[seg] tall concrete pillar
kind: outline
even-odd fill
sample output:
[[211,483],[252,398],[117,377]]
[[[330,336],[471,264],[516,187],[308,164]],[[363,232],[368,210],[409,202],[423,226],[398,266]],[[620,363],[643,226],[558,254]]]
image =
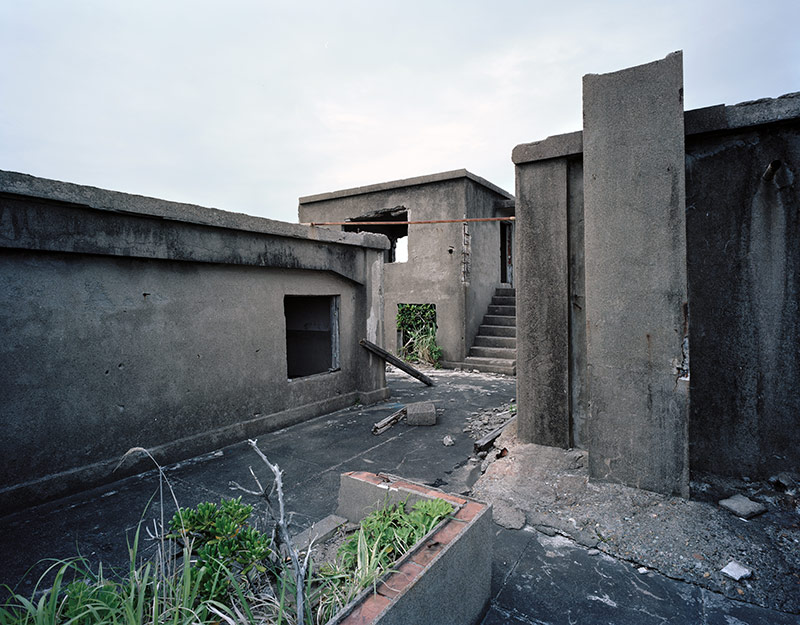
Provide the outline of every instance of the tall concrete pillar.
[[555,158],[534,162],[523,162],[519,147],[515,152],[517,205],[516,210],[517,358],[517,428],[520,439],[526,442],[565,448],[570,446],[569,379],[569,316],[568,231],[568,166],[566,158]]
[[664,493],[688,495],[688,385],[681,380],[682,349],[688,323],[686,269],[685,188],[682,55],[679,51],[655,62],[609,74],[584,76],[583,90],[584,114],[584,184],[587,344],[589,400],[588,444],[591,476]]

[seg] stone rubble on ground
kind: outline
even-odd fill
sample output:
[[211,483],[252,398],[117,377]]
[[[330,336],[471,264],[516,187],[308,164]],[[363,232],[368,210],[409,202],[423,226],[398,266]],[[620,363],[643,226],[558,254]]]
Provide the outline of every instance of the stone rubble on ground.
[[737,494],[732,497],[718,501],[720,506],[732,512],[743,519],[749,519],[766,511],[767,507],[758,502],[753,501],[747,497]]
[[753,571],[733,560],[726,565],[720,572],[737,581],[750,577]]
[[450,435],[446,435],[442,440],[442,444],[445,446],[451,446],[455,444],[455,443],[453,439]]
[[462,431],[475,440],[479,439],[493,431],[504,424],[514,416],[508,406],[501,406],[472,413]]

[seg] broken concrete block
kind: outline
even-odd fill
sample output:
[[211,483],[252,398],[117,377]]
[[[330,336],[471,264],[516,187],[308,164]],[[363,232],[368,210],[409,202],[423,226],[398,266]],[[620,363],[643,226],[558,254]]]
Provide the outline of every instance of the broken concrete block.
[[748,519],[766,511],[766,507],[762,503],[755,502],[740,494],[735,495],[735,496],[718,501],[720,506],[732,512],[743,519]]
[[336,515],[329,515],[292,538],[296,547],[301,551],[305,551],[310,547],[312,543],[318,543],[323,542],[335,533],[338,528],[347,523],[347,519]]
[[731,561],[720,571],[724,574],[736,581],[750,577],[752,573],[752,571],[735,561]]
[[406,421],[408,425],[436,425],[436,410],[435,405],[431,402],[418,402],[406,404]]
[[493,506],[493,519],[495,523],[502,527],[509,529],[520,529],[524,527],[526,523],[526,513],[519,508],[499,499]]
[[442,444],[445,446],[453,446],[455,443],[454,439],[449,435],[446,435],[442,440]]

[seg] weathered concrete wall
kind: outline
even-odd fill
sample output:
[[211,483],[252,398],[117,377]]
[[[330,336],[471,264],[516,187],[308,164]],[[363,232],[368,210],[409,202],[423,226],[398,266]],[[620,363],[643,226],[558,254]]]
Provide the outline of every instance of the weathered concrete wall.
[[[692,468],[725,474],[764,477],[779,471],[798,469],[800,461],[800,273],[800,95],[794,97],[702,111],[686,118],[690,130],[700,129],[703,118],[717,118],[710,131],[691,135],[687,140],[687,214],[690,309],[691,385],[690,451]],[[762,178],[770,162],[778,160],[783,164],[770,181]],[[781,122],[753,127],[741,124],[772,119]],[[736,127],[728,128],[727,120],[737,120]]]
[[[3,389],[0,501],[8,505],[24,505],[152,467],[136,460],[111,473],[127,449],[136,446],[149,448],[160,462],[170,462],[250,437],[359,401],[371,402],[386,396],[383,363],[357,345],[364,336],[379,340],[380,324],[368,320],[382,317],[380,294],[384,237],[338,233],[313,233],[299,226],[0,172],[0,322],[5,339],[0,344],[0,385]],[[284,295],[338,295],[340,324],[340,370],[288,381]]]
[[543,161],[518,165],[516,173],[517,219],[516,224],[517,246],[517,378],[525,383],[518,383],[517,401],[518,409],[518,433],[522,440],[538,444],[561,447],[569,447],[569,296],[567,214],[567,159],[549,159]]
[[[689,111],[684,114],[685,149],[686,221],[686,274],[691,352],[691,397],[688,434],[691,469],[739,475],[760,476],[800,466],[797,420],[800,384],[798,310],[798,190],[796,180],[800,126],[800,94],[775,99]],[[603,241],[596,237],[610,226],[610,216],[594,213],[584,247],[584,182],[625,186],[640,177],[647,196],[661,188],[668,201],[672,198],[672,183],[658,167],[652,189],[637,158],[633,164],[618,156],[621,171],[612,174],[584,161],[584,133],[578,132],[516,147],[512,158],[517,166],[518,300],[518,394],[520,431],[566,446],[564,432],[570,431],[569,444],[589,450],[598,462],[593,431],[628,444],[645,430],[635,418],[613,421],[586,409],[590,398],[595,402],[595,386],[588,386],[587,340],[601,340],[609,325],[624,324],[600,367],[611,370],[647,351],[636,343],[630,316],[642,318],[640,288],[652,288],[655,303],[661,290],[674,296],[665,303],[672,316],[658,322],[669,353],[678,351],[665,327],[678,337],[685,328],[673,318],[679,297],[662,271],[680,261],[681,228],[662,223],[669,215],[630,215]],[[656,470],[684,484],[686,451],[678,436],[672,438],[673,469],[663,463],[663,438],[649,430],[653,441],[633,442],[654,454]],[[538,246],[548,249],[561,222],[566,198],[569,288],[563,288],[564,271],[545,264],[533,250]],[[677,379],[679,367],[688,366],[688,353],[682,353],[663,375],[661,392],[676,392],[675,407],[679,408],[689,380]],[[609,305],[598,338],[597,315],[589,305],[588,339],[584,285]],[[641,379],[641,365],[611,384],[608,392],[613,401],[632,392],[634,378]],[[563,366],[550,365],[563,356],[563,343],[569,343],[569,403],[551,389],[564,389]],[[615,137],[632,157],[642,146],[641,138]],[[768,164],[778,159],[783,164],[770,181],[761,179]],[[639,388],[641,414],[648,414],[647,398],[653,388]],[[562,169],[566,165],[566,192],[562,175],[552,182],[541,172]],[[565,289],[569,303],[568,324],[560,312]],[[622,114],[615,109],[614,120],[601,127],[612,133]],[[644,485],[636,471],[624,480],[633,485]],[[607,267],[607,258],[622,254],[617,266]],[[636,462],[651,462],[643,453],[632,455]],[[607,275],[628,284],[609,285]],[[558,246],[550,253],[557,258],[564,253]],[[594,474],[603,476],[606,467],[601,465]],[[664,234],[671,231],[676,238],[665,241]],[[627,97],[635,97],[632,88],[624,90]],[[604,465],[607,451],[601,451],[600,463]],[[621,98],[613,106],[624,108]]]
[[[457,362],[464,359],[491,296],[490,290],[499,283],[499,234],[493,235],[494,230],[499,231],[499,224],[471,224],[469,249],[465,250],[463,225],[459,223],[410,225],[408,231],[408,262],[385,264],[385,315],[384,320],[386,349],[398,353],[396,317],[398,303],[435,304],[437,313],[437,341],[443,352],[443,360]],[[488,213],[496,201],[510,199],[510,195],[486,181],[464,170],[443,173],[299,198],[299,219],[301,223],[339,221],[357,217],[381,209],[404,205],[408,210],[408,220],[460,219],[472,214],[481,215]],[[463,265],[466,250],[470,269],[465,281]],[[489,255],[488,248],[495,244]]]
[[512,157],[516,170],[517,219],[516,224],[517,340],[518,368],[517,379],[518,431],[527,441],[559,447],[583,446],[587,407],[583,216],[582,132],[577,132],[515,147]]
[[584,126],[583,139],[587,341],[587,365],[590,394],[589,446],[591,475],[660,492],[688,495],[688,389],[679,384],[683,339],[688,333],[686,272],[683,93],[682,55],[674,52],[663,60],[614,73],[584,76]]

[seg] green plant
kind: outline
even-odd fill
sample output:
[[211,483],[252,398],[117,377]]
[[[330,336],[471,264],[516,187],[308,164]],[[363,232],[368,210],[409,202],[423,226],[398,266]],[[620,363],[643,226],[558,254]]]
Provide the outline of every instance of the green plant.
[[436,309],[434,304],[401,304],[399,305],[396,319],[398,333],[401,338],[400,356],[412,362],[422,362],[438,366],[442,356],[442,351],[436,341]]
[[231,592],[230,573],[235,572],[240,583],[247,585],[250,572],[266,573],[268,559],[272,554],[270,537],[250,526],[247,522],[252,512],[252,506],[243,504],[240,497],[235,499],[222,500],[219,505],[209,502],[200,503],[195,509],[179,509],[170,521],[170,531],[167,538],[180,540],[184,546],[189,546],[194,554],[194,566],[205,573],[201,588],[205,597],[209,599],[222,599]]
[[409,511],[404,503],[380,508],[363,519],[357,532],[348,538],[339,549],[337,562],[320,567],[315,581],[319,587],[313,599],[317,604],[317,623],[324,623],[366,587],[376,584],[381,575],[390,569],[392,564],[453,511],[452,505],[441,499],[419,500]]

